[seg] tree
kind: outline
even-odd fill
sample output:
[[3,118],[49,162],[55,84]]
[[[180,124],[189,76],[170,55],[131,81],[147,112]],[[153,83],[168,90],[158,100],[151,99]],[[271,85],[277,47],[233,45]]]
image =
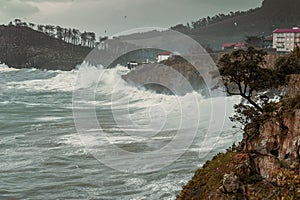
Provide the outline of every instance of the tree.
[[19,26],[21,23],[22,22],[21,19],[15,19],[14,21],[16,26]]
[[87,38],[87,34],[85,31],[83,34],[82,32],[80,36],[81,38],[81,46],[86,46]]
[[186,26],[182,24],[179,24],[170,28],[173,30],[175,30],[180,32],[184,32],[188,30],[188,28]]
[[229,95],[238,95],[242,97],[248,101],[257,111],[261,112],[263,111],[262,106],[253,100],[253,96],[254,92],[271,87],[273,83],[272,79],[274,75],[273,71],[270,70],[263,67],[265,63],[265,58],[266,52],[262,50],[258,50],[250,46],[246,51],[242,49],[234,51],[230,54],[226,54],[220,59],[219,64],[220,68],[220,72],[223,77],[224,84],[226,91]]
[[258,36],[246,36],[246,40],[245,41],[248,45],[253,47],[260,48],[263,46],[263,38]]
[[68,29],[67,28],[63,28],[62,32],[63,36],[63,40],[66,42],[68,42]]
[[287,84],[286,83],[286,76],[292,74],[300,74],[300,47],[298,46],[296,46],[291,54],[287,56],[281,57],[276,61],[276,68],[278,76],[278,79],[281,85]]
[[96,34],[94,32],[90,32],[91,41],[92,43],[92,47],[95,47],[96,38]]
[[34,29],[36,25],[33,23],[29,23],[29,27],[33,29]]
[[94,47],[95,45],[96,37],[95,33],[91,32],[88,32],[87,34],[87,38],[88,46],[90,47]]
[[186,26],[189,31],[191,28],[190,23],[187,23]]
[[23,22],[19,24],[19,26],[26,27],[28,27],[28,24],[25,22]]
[[70,27],[69,29],[65,29],[66,33],[65,31],[66,38],[66,42],[70,43],[71,41],[72,43],[72,30]]
[[72,29],[72,43],[75,45],[77,45],[79,41],[80,31],[77,29]]
[[62,40],[64,36],[63,35],[63,28],[59,27],[61,26],[56,26],[56,38],[60,39],[61,40]]
[[37,27],[38,31],[43,32],[44,32],[44,26],[42,25],[37,25]]
[[46,25],[45,28],[46,32],[49,36],[54,37],[55,35],[54,30],[55,32],[55,26],[51,25]]
[[[248,143],[258,132],[260,120],[260,116],[263,111],[263,106],[256,102],[253,98],[254,92],[255,92],[275,86],[274,81],[275,73],[271,70],[264,68],[266,51],[255,49],[254,47],[250,47],[244,51],[243,49],[234,51],[230,54],[226,54],[219,60],[220,72],[223,77],[224,84],[227,92],[230,95],[239,95],[248,101],[250,105],[241,103],[234,106],[235,110],[235,114],[230,119],[234,122],[239,122],[244,128],[244,135],[242,143],[241,141],[241,146],[249,156],[250,169],[253,174],[258,173],[253,156],[249,149]],[[269,102],[266,100],[265,105]]]

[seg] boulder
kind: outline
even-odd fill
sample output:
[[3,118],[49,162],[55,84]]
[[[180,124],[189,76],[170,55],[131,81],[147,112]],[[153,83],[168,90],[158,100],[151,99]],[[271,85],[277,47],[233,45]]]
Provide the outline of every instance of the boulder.
[[[226,193],[236,193],[240,187],[239,179],[233,172],[229,174],[225,174],[223,177],[223,185],[221,187],[223,188],[223,192]],[[222,192],[222,189],[221,190]]]

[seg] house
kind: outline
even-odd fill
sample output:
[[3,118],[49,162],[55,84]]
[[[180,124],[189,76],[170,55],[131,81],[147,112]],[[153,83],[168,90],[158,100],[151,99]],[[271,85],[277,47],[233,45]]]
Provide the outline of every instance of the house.
[[158,54],[157,62],[159,62],[169,59],[171,56],[172,58],[172,53],[167,51],[163,52],[162,52]]
[[246,43],[240,42],[232,42],[230,43],[224,43],[222,46],[222,50],[233,49],[241,49],[246,47]]
[[277,29],[273,31],[273,48],[277,50],[275,51],[282,52],[291,52],[294,48],[295,46],[299,46],[300,42],[300,28],[296,27],[292,27],[294,28],[284,29]]
[[242,42],[237,42],[235,45],[234,49],[241,49],[246,47],[248,45],[246,43]]
[[131,61],[127,63],[127,68],[131,70],[136,68],[138,65],[139,64],[135,61]]
[[263,42],[263,48],[266,49],[272,49],[273,47],[273,35],[269,35],[271,36],[264,37]]

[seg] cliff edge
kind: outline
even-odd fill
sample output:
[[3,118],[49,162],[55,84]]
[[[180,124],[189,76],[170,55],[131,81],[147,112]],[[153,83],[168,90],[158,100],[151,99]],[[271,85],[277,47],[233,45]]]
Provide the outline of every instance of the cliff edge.
[[234,146],[225,153],[221,153],[214,157],[211,161],[207,161],[205,165],[200,169],[198,169],[193,177],[183,189],[177,200],[190,199],[300,199],[300,99],[300,74],[298,75],[291,75],[289,78],[289,90],[288,95],[276,104],[272,104],[265,109],[259,120],[245,127],[245,133],[242,143],[238,147]]

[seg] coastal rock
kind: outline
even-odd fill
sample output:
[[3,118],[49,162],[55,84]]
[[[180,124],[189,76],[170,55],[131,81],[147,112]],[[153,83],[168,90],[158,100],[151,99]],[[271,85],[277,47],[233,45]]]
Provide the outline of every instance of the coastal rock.
[[240,187],[239,180],[239,179],[233,172],[229,174],[225,174],[223,177],[223,186],[224,190],[222,190],[226,193],[236,193]]
[[260,122],[257,128],[247,130],[247,127],[245,130],[249,134],[254,133],[253,138],[247,141],[248,150],[252,153],[256,170],[261,176],[268,179],[272,179],[273,172],[277,170],[281,167],[299,169],[300,153],[300,111],[296,97],[299,93],[300,89],[300,75],[291,75],[289,83],[289,89],[288,96],[279,104],[277,110],[269,114],[265,114],[265,119]]
[[298,74],[293,74],[295,75],[290,75],[289,80],[289,85],[288,96],[292,98],[298,96],[296,95],[300,95],[300,75]]
[[293,163],[298,163],[300,158],[300,110],[298,109],[288,113],[282,113],[278,115],[272,117],[262,122],[259,128],[259,132],[255,138],[251,139],[248,143],[248,149],[253,155],[256,168],[260,175],[265,178],[272,178],[272,172],[279,169],[282,164],[287,166]]
[[127,74],[122,77],[124,80],[136,86],[141,87],[152,90],[158,93],[184,95],[194,91],[198,91],[207,96],[208,90],[204,80],[198,71],[190,64],[185,61],[179,57],[174,58],[163,62],[158,64],[147,64],[139,66],[134,70]]

